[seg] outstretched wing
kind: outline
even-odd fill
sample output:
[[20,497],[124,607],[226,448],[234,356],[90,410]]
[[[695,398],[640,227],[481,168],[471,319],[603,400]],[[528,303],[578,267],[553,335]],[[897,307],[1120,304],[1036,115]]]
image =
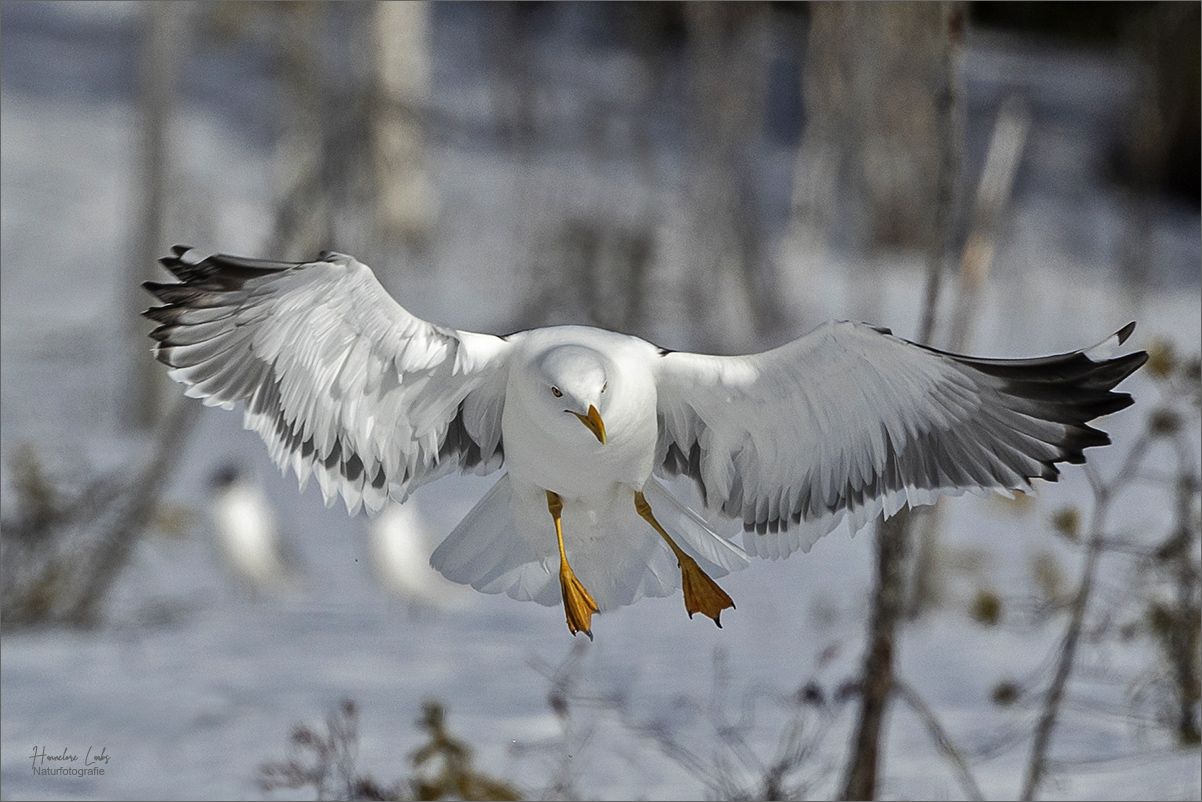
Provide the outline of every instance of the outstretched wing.
[[144,313],[161,325],[152,332],[157,359],[171,367],[170,377],[189,386],[185,394],[228,409],[245,401],[244,426],[260,433],[281,470],[291,466],[303,487],[315,473],[328,506],[339,492],[352,515],[364,504],[372,513],[384,508],[389,494],[403,499],[410,488],[456,468],[484,473],[502,462],[501,421],[509,344],[501,338],[442,328],[416,318],[391,299],[368,267],[345,255],[324,252],[316,262],[297,264],[203,254],[181,245],[161,261],[182,283],[145,285],[163,304]]
[[778,349],[750,356],[726,358],[668,351],[657,364],[659,435],[657,462],[663,475],[689,475],[697,481],[708,506],[744,520],[746,552],[776,558],[810,547],[846,514],[853,533],[883,510],[887,517],[904,505],[931,504],[939,493],[1025,489],[1033,476],[1056,481],[1058,462],[1084,463],[1083,449],[1110,443],[1108,435],[1087,425],[1093,418],[1130,406],[1131,396],[1110,390],[1147,360],[1146,352],[1107,358],[1135,329],[1132,323],[1092,349],[1031,360],[976,359],[919,346],[864,324],[833,321]]

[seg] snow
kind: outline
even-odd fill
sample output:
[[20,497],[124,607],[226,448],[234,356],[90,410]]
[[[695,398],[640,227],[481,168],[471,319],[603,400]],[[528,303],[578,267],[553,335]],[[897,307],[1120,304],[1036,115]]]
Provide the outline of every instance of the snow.
[[[704,760],[726,754],[706,718],[719,651],[732,678],[725,714],[737,722],[747,699],[758,699],[747,738],[765,756],[773,751],[786,714],[774,699],[815,680],[829,697],[858,670],[872,577],[872,537],[835,531],[806,555],[755,565],[722,581],[738,605],[717,628],[703,618],[686,619],[680,598],[650,600],[596,618],[590,645],[569,638],[560,610],[478,594],[466,608],[411,615],[372,582],[366,519],[323,507],[315,485],[300,495],[292,477],[279,477],[257,437],[240,429],[240,415],[206,408],[165,501],[201,514],[187,539],[148,534],[115,591],[106,625],[92,631],[4,631],[0,659],[0,765],[4,798],[261,798],[256,768],[280,757],[294,722],[316,722],[344,695],[361,708],[360,766],[385,782],[408,774],[407,755],[422,742],[413,724],[426,697],[448,705],[450,729],[477,747],[482,768],[538,794],[566,749],[577,789],[588,797],[665,799],[706,795],[700,780],[625,727],[598,699],[625,699],[635,720],[664,722]],[[34,9],[6,2],[0,106],[3,121],[0,204],[3,452],[31,439],[52,468],[117,467],[142,444],[121,434],[115,418],[128,342],[123,337],[134,214],[135,112],[129,53],[111,42],[131,42],[138,17],[122,4],[111,14],[87,4]],[[1136,302],[1116,288],[1117,239],[1125,208],[1113,192],[1086,180],[1090,203],[1032,188],[1019,196],[1001,242],[972,351],[1000,357],[1081,348],[1137,318],[1136,347],[1162,335],[1190,350],[1199,345],[1199,227],[1197,213],[1168,208],[1155,219],[1152,287]],[[967,496],[946,508],[946,543],[959,554],[983,554],[977,573],[956,573],[947,605],[904,630],[900,669],[970,756],[1014,734],[1011,745],[970,763],[987,798],[1016,796],[1036,710],[1031,703],[1001,708],[988,701],[997,681],[1047,676],[1066,618],[1026,627],[1012,611],[998,628],[981,627],[966,616],[967,598],[982,584],[1004,591],[1028,586],[1031,555],[1053,550],[1073,583],[1082,553],[1055,540],[1046,521],[1052,510],[1089,499],[1083,472],[1066,466],[1063,479],[1024,508]],[[513,252],[517,165],[488,149],[437,145],[431,159],[444,210],[431,277],[408,276],[403,302],[417,315],[462,328],[499,328],[522,294],[525,275]],[[270,230],[271,149],[232,115],[212,114],[220,86],[189,93],[174,125],[179,185],[199,194],[190,209],[221,201],[209,220],[177,219],[183,235],[228,252],[255,252]],[[1053,740],[1052,757],[1067,760],[1129,754],[1130,759],[1064,767],[1045,787],[1044,798],[1198,798],[1202,783],[1196,750],[1173,750],[1160,730],[1141,731],[1125,716],[1102,717],[1069,706]],[[272,600],[252,600],[222,576],[204,515],[208,472],[231,457],[254,470],[310,571],[306,590]],[[783,243],[780,258],[804,329],[826,317],[864,317],[912,337],[921,293],[921,265],[912,257],[881,258],[872,274],[834,252],[798,252]],[[896,703],[887,724],[883,793],[890,798],[958,797],[961,789],[916,716]],[[1101,699],[1117,711],[1155,656],[1146,644],[1087,650],[1069,700]],[[812,797],[836,795],[852,722],[850,704],[806,720],[826,730],[818,757],[806,771]],[[419,490],[414,499],[433,531],[448,532],[492,483],[492,477],[454,477]],[[29,769],[32,748],[103,748],[112,757],[102,778],[43,778]],[[565,746],[537,746],[563,733],[548,703],[546,671],[579,649],[572,737]],[[1104,422],[1116,445],[1089,455],[1103,475],[1111,473],[1140,426],[1141,404]],[[450,49],[435,66],[435,80],[452,101],[483,115],[488,103],[482,83],[453,94],[447,86],[470,72]],[[1093,87],[1082,71],[1126,87],[1113,64],[1049,57],[1041,70],[1070,63],[1073,86]],[[1117,509],[1118,525],[1162,530],[1159,509],[1133,503]],[[1081,161],[1056,144],[1054,129],[1037,141],[1041,160],[1069,173]],[[542,166],[548,183],[589,172],[560,154]],[[992,42],[978,54],[985,65],[1020,60],[1002,44]],[[611,61],[597,72],[594,81],[627,80],[629,65]],[[1145,376],[1124,385],[1142,401],[1156,397]],[[1124,582],[1122,557],[1107,556],[1107,582]],[[627,192],[642,209],[663,200]],[[443,30],[439,42],[470,35]],[[468,300],[453,305],[449,287]]]

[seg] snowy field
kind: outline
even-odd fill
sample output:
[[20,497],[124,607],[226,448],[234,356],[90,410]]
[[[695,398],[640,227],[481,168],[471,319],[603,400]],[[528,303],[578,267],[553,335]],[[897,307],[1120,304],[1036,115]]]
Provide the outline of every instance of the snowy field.
[[[730,691],[719,695],[728,720],[747,724],[746,738],[765,759],[775,751],[785,719],[782,699],[812,680],[830,697],[859,670],[872,577],[872,539],[840,529],[789,562],[757,564],[721,583],[737,603],[719,629],[701,617],[689,621],[679,597],[646,601],[594,619],[595,643],[570,638],[559,609],[475,594],[463,609],[415,612],[384,594],[371,578],[366,519],[323,507],[316,485],[299,495],[293,477],[280,478],[257,437],[241,430],[241,415],[206,408],[164,502],[197,513],[187,538],[148,534],[119,583],[104,625],[92,631],[5,631],[0,652],[0,794],[6,799],[264,798],[256,780],[261,762],[280,759],[294,722],[317,722],[343,696],[361,705],[360,767],[384,782],[409,774],[408,754],[423,742],[413,723],[428,697],[448,706],[450,730],[476,747],[482,768],[538,796],[561,770],[584,798],[698,798],[710,793],[697,773],[672,760],[613,711],[623,699],[630,721],[660,725],[709,764],[734,760],[709,723],[717,653],[724,656]],[[53,469],[119,469],[144,445],[121,434],[116,413],[125,363],[126,262],[133,247],[135,109],[132,92],[136,17],[128,10],[32,9],[6,2],[0,54],[2,305],[0,436],[6,457],[18,442],[33,442]],[[1198,213],[1165,205],[1154,215],[1152,280],[1138,299],[1120,289],[1115,278],[1125,202],[1088,174],[1089,145],[1036,115],[1027,168],[1042,179],[1021,181],[976,328],[973,351],[994,356],[1036,355],[1082,347],[1137,319],[1134,347],[1163,336],[1190,353],[1200,346]],[[1055,552],[1073,585],[1083,553],[1055,538],[1047,518],[1062,505],[1088,503],[1085,474],[1071,465],[1028,506],[966,496],[947,506],[947,548],[981,558],[949,585],[946,604],[904,630],[899,667],[964,751],[986,798],[1014,798],[1019,790],[1037,705],[994,706],[990,695],[1001,680],[1047,676],[1066,617],[1029,625],[1018,612],[987,628],[967,616],[968,599],[982,586],[1021,597],[1036,552]],[[1052,749],[1056,764],[1042,795],[1058,799],[1198,799],[1202,789],[1198,750],[1174,750],[1170,734],[1124,712],[1156,649],[1143,641],[1085,648]],[[514,166],[494,154],[440,144],[432,154],[432,175],[445,205],[434,245],[435,277],[416,277],[400,301],[418,316],[460,328],[503,328],[523,286],[500,275],[492,255],[505,251]],[[205,247],[254,254],[271,227],[272,149],[233,106],[263,101],[261,65],[238,59],[230,69],[240,88],[222,115],[221,74],[188,84],[176,124],[179,184],[220,200]],[[209,472],[231,458],[253,468],[306,569],[304,587],[279,599],[253,599],[223,576],[205,516]],[[793,307],[805,310],[796,335],[825,318],[864,317],[912,337],[918,320],[921,264],[907,256],[874,274],[884,283],[867,294],[862,269],[836,254],[795,254],[775,241]],[[911,709],[895,703],[887,725],[882,792],[886,798],[961,798],[956,778]],[[805,708],[807,731],[822,740],[800,777],[810,798],[837,795],[853,718],[851,705]],[[412,499],[435,532],[448,533],[494,479],[449,477],[419,490]],[[1120,70],[1091,57],[1072,53],[1045,57],[1013,82],[1047,82],[1043,104],[1055,103],[1058,69],[1088,87],[1106,81],[1125,92]],[[1102,422],[1116,444],[1088,455],[1104,477],[1112,473],[1142,424],[1141,402],[1157,391],[1139,374],[1124,385],[1138,404]],[[104,777],[50,778],[30,773],[32,749],[84,751],[90,746],[111,756]],[[1003,40],[975,42],[967,61],[970,92],[998,92],[991,75],[1019,59]],[[465,102],[452,34],[436,27],[435,103]],[[549,674],[579,646],[569,732],[548,705]],[[1168,523],[1158,505],[1119,504],[1115,526],[1159,532]],[[1103,584],[1121,587],[1130,564],[1108,555]],[[3,501],[13,503],[7,465]]]

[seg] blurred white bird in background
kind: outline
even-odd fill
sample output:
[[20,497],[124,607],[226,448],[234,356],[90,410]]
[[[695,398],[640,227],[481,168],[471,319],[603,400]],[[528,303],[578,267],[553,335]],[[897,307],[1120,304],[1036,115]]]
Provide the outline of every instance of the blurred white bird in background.
[[431,529],[414,500],[410,499],[406,504],[389,503],[380,515],[369,523],[368,530],[372,566],[377,582],[386,593],[406,603],[412,616],[428,611],[462,609],[470,604],[474,595],[465,586],[448,581],[430,565],[430,557],[441,538]]
[[230,576],[255,597],[274,596],[300,587],[303,577],[298,554],[283,541],[276,524],[274,512],[264,492],[254,480],[235,465],[229,464],[218,468],[209,479],[214,496],[211,511],[215,539],[222,561]]

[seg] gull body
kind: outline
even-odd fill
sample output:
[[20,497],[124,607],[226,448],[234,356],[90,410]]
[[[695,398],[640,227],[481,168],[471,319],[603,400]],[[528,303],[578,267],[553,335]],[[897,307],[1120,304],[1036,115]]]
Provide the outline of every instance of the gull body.
[[[670,593],[679,585],[681,570],[721,576],[746,564],[746,557],[670,496],[653,479],[658,431],[655,376],[649,367],[660,350],[642,339],[589,327],[563,326],[524,331],[510,337],[514,351],[509,367],[501,426],[508,472],[435,552],[431,561],[448,578],[492,593],[498,587],[516,598],[557,605],[580,582],[581,610],[603,610]],[[690,604],[689,612],[704,612],[716,620],[727,598],[709,604]],[[570,630],[589,632],[587,611],[568,618]],[[547,512],[567,534],[559,539],[548,538]],[[649,491],[655,513],[640,513],[638,504],[644,501]],[[560,583],[554,582],[556,557],[560,558]]]
[[[636,337],[580,326],[550,327],[500,337],[450,329],[418,319],[388,296],[367,266],[344,254],[324,253],[311,263],[291,263],[204,254],[180,245],[161,261],[181,282],[145,285],[164,304],[145,313],[157,322],[155,354],[193,397],[227,408],[245,404],[244,426],[260,434],[280,468],[296,472],[302,486],[315,476],[328,505],[341,495],[350,513],[382,511],[391,498],[403,502],[414,487],[455,471],[506,472],[435,550],[429,561],[444,577],[482,591],[564,607],[569,631],[589,633],[593,613],[682,590],[687,611],[714,619],[735,604],[713,580],[757,557],[779,559],[809,548],[842,521],[853,533],[873,519],[950,494],[1028,491],[1033,479],[1056,481],[1059,462],[1084,463],[1084,450],[1110,443],[1089,421],[1131,405],[1131,397],[1112,389],[1147,360],[1144,352],[1115,355],[1135,327],[1132,323],[1088,349],[1034,359],[998,360],[936,351],[865,324],[833,320],[771,351],[741,357],[668,352]],[[743,522],[742,546],[718,533],[659,482],[681,475],[695,480],[707,510]]]

